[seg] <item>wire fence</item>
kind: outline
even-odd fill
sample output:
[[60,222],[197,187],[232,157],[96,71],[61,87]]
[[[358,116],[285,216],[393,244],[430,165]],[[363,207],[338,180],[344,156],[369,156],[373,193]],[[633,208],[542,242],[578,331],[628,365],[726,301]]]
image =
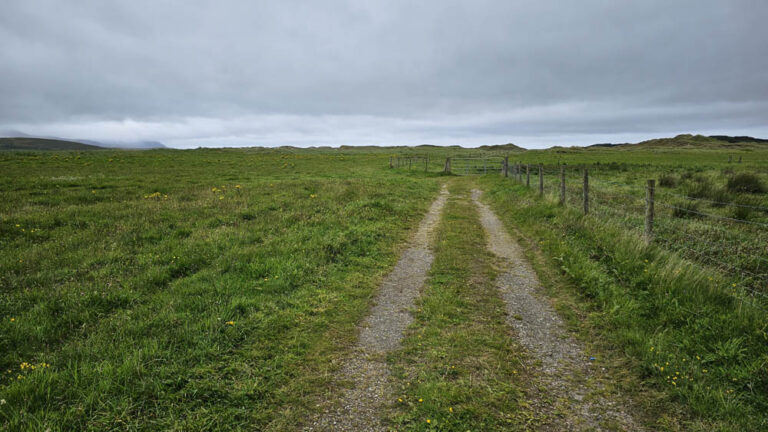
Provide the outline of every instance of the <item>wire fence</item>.
[[[753,211],[768,212],[767,207],[696,198],[667,191],[659,192],[654,180],[648,180],[645,185],[618,182],[594,177],[585,169],[537,165],[528,165],[528,170],[533,170],[536,177],[543,177],[538,193],[556,198],[562,206],[580,209],[592,222],[616,224],[626,231],[645,238],[646,242],[658,245],[716,275],[712,282],[725,287],[725,291],[742,301],[746,301],[768,312],[768,222],[738,218],[723,213],[731,207],[747,207]],[[687,204],[698,202],[707,203],[712,209],[704,210]],[[519,183],[530,184],[518,175],[507,175]],[[509,173],[517,174],[519,167],[509,168]]]
[[[505,176],[538,192],[540,196],[556,200],[561,206],[579,209],[592,223],[614,224],[629,234],[641,237],[648,243],[657,245],[698,266],[704,271],[714,273],[713,282],[727,288],[728,293],[768,311],[768,217],[749,219],[737,217],[727,211],[741,208],[768,216],[768,207],[693,197],[657,188],[654,180],[648,180],[643,184],[615,181],[595,176],[586,169],[554,165],[511,163],[504,156],[489,157],[451,157],[432,162],[432,169],[439,165],[444,172],[456,175],[476,175],[493,174]],[[424,160],[414,158],[394,161],[396,167],[414,169],[414,162]],[[430,161],[420,166],[430,169]]]

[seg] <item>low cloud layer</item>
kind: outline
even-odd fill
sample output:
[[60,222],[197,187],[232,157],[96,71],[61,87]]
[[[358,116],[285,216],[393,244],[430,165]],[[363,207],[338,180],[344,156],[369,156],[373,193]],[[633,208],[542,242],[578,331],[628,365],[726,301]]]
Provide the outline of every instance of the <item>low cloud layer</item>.
[[0,132],[112,141],[158,140],[175,147],[262,145],[386,145],[445,144],[477,145],[513,142],[529,147],[635,141],[646,138],[690,132],[768,136],[768,27],[768,3],[759,0],[711,1],[707,0],[610,2],[591,0],[579,2],[458,1],[200,2],[62,2],[34,1],[5,4],[0,20]]

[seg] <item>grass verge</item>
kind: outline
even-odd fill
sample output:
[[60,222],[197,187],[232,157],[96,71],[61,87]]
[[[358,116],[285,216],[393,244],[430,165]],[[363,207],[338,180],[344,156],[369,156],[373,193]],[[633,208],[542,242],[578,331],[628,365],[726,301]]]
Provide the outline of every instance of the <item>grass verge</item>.
[[581,216],[577,211],[561,208],[549,198],[538,199],[526,188],[499,177],[489,176],[481,180],[496,211],[508,226],[518,228],[543,254],[550,265],[558,269],[580,301],[574,303],[587,318],[585,331],[602,335],[606,344],[625,354],[633,379],[661,393],[645,405],[663,404],[667,401],[684,407],[683,412],[668,408],[668,414],[661,415],[655,427],[668,430],[765,430],[768,426],[768,362],[765,312],[738,301],[727,293],[730,286],[718,286],[719,279],[704,267],[684,260],[655,245],[645,246],[639,238],[617,226]]

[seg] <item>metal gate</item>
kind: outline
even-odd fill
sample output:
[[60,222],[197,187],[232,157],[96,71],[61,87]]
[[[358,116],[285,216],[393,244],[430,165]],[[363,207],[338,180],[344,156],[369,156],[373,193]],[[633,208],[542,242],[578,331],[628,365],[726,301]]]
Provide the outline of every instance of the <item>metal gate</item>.
[[469,157],[465,158],[457,157],[450,157],[450,172],[457,175],[481,175],[493,173],[502,173],[504,162],[504,157]]

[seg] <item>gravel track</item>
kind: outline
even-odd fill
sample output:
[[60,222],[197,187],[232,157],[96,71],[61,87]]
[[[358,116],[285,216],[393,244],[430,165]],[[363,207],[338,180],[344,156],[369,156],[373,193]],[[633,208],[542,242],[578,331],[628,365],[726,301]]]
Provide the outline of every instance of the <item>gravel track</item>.
[[539,364],[535,373],[537,381],[530,389],[531,405],[538,423],[536,430],[569,431],[592,430],[643,430],[621,406],[594,393],[589,384],[589,377],[595,374],[579,343],[569,336],[564,329],[563,322],[549,303],[536,294],[542,288],[535,272],[525,257],[521,248],[508,234],[498,218],[489,207],[480,201],[481,191],[473,189],[472,198],[478,210],[481,223],[487,235],[488,249],[501,260],[501,272],[497,279],[496,284],[506,305],[508,323],[514,330],[519,341]]
[[391,399],[393,393],[389,380],[390,372],[385,360],[385,354],[399,348],[405,330],[411,323],[413,319],[409,311],[415,304],[432,264],[433,254],[430,248],[431,238],[448,197],[448,190],[443,186],[438,198],[434,201],[393,270],[382,282],[369,315],[361,325],[358,342],[352,355],[345,361],[336,378],[337,382],[346,382],[351,384],[338,398],[341,402],[327,408],[319,418],[313,420],[305,431],[387,431],[386,427],[380,423],[380,415]]

